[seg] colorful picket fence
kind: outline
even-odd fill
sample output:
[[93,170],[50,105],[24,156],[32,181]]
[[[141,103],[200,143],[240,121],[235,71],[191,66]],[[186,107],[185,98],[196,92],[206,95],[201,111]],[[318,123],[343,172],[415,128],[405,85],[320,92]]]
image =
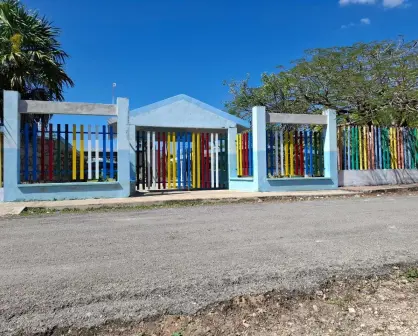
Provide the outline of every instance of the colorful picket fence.
[[[323,136],[322,132],[306,129],[302,130],[296,129],[294,130],[277,130],[267,131],[266,136],[266,147],[267,173],[270,178],[293,177],[317,177],[324,176],[324,165]],[[253,176],[253,155],[252,132],[237,135],[236,143],[237,149],[237,172],[239,177]]]
[[176,132],[136,131],[136,138],[136,172],[137,190],[189,189],[208,189],[227,188],[228,180],[227,134],[215,133]]
[[91,126],[77,125],[45,124],[24,124],[21,134],[23,147],[21,159],[21,182],[30,183],[86,181],[90,180],[103,181],[116,178],[117,171],[116,167],[117,157],[115,142],[115,134],[112,126]]
[[386,169],[417,169],[418,157],[418,130],[414,128],[390,127],[360,126],[340,126],[338,129],[338,146],[339,150],[338,165],[339,170],[363,170]]

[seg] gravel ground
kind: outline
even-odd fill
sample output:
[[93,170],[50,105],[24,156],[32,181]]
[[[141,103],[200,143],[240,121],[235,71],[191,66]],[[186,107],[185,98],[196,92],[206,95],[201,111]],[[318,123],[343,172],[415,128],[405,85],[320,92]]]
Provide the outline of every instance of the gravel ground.
[[55,214],[51,216],[34,216],[0,220],[0,334],[11,335],[20,332],[26,334],[38,332],[48,334],[60,327],[89,327],[102,324],[110,320],[136,320],[163,313],[193,313],[211,303],[229,299],[240,294],[265,292],[272,289],[309,290],[334,274],[358,274],[373,273],[390,263],[410,263],[418,260],[417,196],[384,197],[313,201],[294,203],[268,203],[165,209],[137,212],[118,212],[71,214]]
[[224,335],[247,336],[292,336],[296,335],[313,336],[336,336],[403,335],[407,336],[418,335],[418,268],[415,266],[408,269],[395,267],[387,275],[344,279],[332,278],[327,283],[311,293],[286,293],[273,291],[262,294],[239,296],[227,301],[211,305],[193,315],[166,315],[154,320],[128,324],[116,323],[91,329],[77,330],[70,329],[56,330],[56,334],[63,333],[69,336],[91,335],[110,336],[169,336],[173,335],[190,336],[217,336]]

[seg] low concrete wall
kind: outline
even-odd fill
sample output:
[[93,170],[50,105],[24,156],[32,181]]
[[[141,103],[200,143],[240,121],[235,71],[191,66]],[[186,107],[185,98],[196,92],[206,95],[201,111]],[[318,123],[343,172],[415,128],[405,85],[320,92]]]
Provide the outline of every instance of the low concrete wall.
[[339,171],[339,186],[365,186],[384,185],[405,184],[418,183],[418,170],[398,169],[400,170],[386,170],[381,169],[377,170],[349,170]]
[[118,198],[127,197],[126,192],[119,182],[76,182],[72,183],[55,183],[33,184],[18,184],[18,187],[10,192],[5,194],[5,201],[42,201],[55,200],[78,199],[101,198]]
[[229,183],[229,190],[246,191],[276,192],[295,191],[303,191],[326,190],[336,189],[336,186],[331,178],[321,177],[302,178],[297,177],[293,178],[268,178],[258,185],[253,178],[230,178]]
[[230,190],[241,191],[253,192],[258,191],[258,190],[257,186],[252,177],[234,177],[229,179],[229,185],[228,189]]
[[299,191],[329,190],[336,189],[336,186],[331,178],[321,177],[312,177],[308,178],[299,177],[295,178],[268,178],[266,183],[262,184],[259,191],[268,192],[274,191],[276,192]]

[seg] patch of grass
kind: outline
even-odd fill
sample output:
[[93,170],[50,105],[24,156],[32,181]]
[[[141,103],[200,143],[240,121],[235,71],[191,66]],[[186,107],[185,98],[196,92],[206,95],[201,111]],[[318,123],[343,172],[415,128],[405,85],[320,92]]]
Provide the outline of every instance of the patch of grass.
[[347,308],[350,303],[354,300],[354,297],[351,295],[345,295],[341,297],[331,298],[327,301],[329,303],[338,306],[342,308]]
[[[136,211],[141,211],[157,209],[168,208],[173,208],[192,207],[206,205],[206,206],[213,205],[228,204],[228,202],[221,202],[217,200],[210,201],[202,200],[183,200],[181,201],[168,201],[160,203],[149,204],[129,205],[122,205],[118,206],[110,205],[112,206],[101,205],[84,208],[48,208],[38,207],[29,208],[25,209],[20,215],[24,216],[35,215],[51,215],[59,213],[79,213],[102,212],[129,211],[131,210]],[[230,202],[233,203],[240,203],[238,202]]]
[[290,203],[302,201],[310,201],[332,199],[343,199],[347,198],[347,195],[341,196],[325,195],[323,196],[271,196],[247,198],[240,199],[231,197],[231,198],[216,199],[178,200],[158,202],[151,204],[138,204],[102,205],[93,206],[86,208],[52,208],[36,207],[26,208],[20,215],[24,216],[33,215],[51,215],[59,213],[77,213],[100,212],[131,211],[141,211],[166,208],[179,208],[186,207],[207,206],[220,205],[243,204],[266,203],[280,202],[281,203]]
[[171,334],[173,335],[170,336],[183,336],[183,333],[181,331],[177,331]]
[[412,268],[408,269],[405,273],[405,277],[408,279],[418,279],[418,268]]

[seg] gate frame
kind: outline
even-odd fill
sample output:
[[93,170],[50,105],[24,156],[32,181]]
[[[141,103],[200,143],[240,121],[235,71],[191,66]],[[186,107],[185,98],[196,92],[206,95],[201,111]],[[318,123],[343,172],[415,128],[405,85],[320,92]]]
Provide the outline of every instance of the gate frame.
[[[178,133],[216,134],[225,136],[224,138],[228,144],[228,130],[225,128],[192,128],[188,127],[182,128],[177,127],[173,128],[166,127],[150,126],[141,126],[135,125],[135,135],[137,131],[141,132],[143,131],[157,134],[158,132],[163,133],[163,132]],[[211,187],[207,188],[203,187],[197,188],[175,188],[167,189],[162,188],[160,189],[149,188],[144,189],[138,188],[135,190],[140,193],[143,192],[161,192],[184,191],[211,190],[217,190],[228,189],[229,176],[228,175],[229,170],[228,167],[229,162],[228,157],[228,147],[225,148],[226,156],[226,163],[227,167],[226,171],[225,182],[226,187],[216,187],[216,181],[214,189]],[[137,172],[138,168],[137,165],[138,159],[135,155],[135,171]],[[136,180],[136,185],[143,184],[137,180]],[[136,156],[137,154],[135,150]],[[137,176],[138,174],[134,175]]]

